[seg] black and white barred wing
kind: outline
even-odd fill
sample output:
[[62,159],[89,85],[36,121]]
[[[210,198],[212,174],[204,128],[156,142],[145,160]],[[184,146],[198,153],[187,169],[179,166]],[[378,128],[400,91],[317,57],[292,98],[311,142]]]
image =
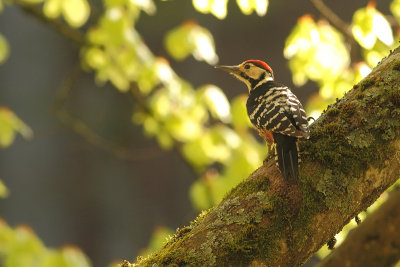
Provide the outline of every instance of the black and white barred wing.
[[306,113],[300,102],[294,94],[288,89],[286,105],[285,111],[288,118],[296,129],[296,135],[302,135],[299,137],[303,137],[307,139],[308,139],[310,135]]
[[296,137],[304,137],[309,135],[308,128],[308,124],[304,110],[301,105],[301,104],[288,87],[284,86],[271,87],[263,94],[256,97],[251,101],[253,105],[248,110],[250,120],[257,128],[269,130],[273,132]]

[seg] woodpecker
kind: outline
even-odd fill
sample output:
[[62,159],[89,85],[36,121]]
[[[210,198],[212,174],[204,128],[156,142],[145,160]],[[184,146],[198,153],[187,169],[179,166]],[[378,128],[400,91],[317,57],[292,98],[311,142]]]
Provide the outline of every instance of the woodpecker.
[[299,138],[304,138],[308,139],[310,135],[306,113],[297,97],[292,92],[289,87],[275,81],[272,69],[268,64],[260,60],[247,60],[238,65],[232,66],[215,66],[215,68],[225,71],[231,74],[247,85],[249,93],[246,105],[248,115],[252,124],[253,124],[260,135],[267,143],[269,147],[275,143],[275,152],[277,164],[284,178],[290,182],[297,182],[299,156],[297,142]]

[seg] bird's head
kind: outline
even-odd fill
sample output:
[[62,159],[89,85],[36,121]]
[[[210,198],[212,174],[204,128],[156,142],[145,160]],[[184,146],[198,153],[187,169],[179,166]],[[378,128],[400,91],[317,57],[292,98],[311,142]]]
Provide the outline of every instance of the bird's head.
[[231,74],[246,84],[249,90],[249,92],[258,86],[266,82],[274,79],[273,72],[269,65],[262,61],[258,60],[246,60],[238,65],[232,66],[215,66],[215,68],[225,71]]

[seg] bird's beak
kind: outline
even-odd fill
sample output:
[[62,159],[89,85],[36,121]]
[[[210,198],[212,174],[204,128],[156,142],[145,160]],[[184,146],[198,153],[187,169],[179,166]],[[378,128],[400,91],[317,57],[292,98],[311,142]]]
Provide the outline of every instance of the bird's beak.
[[218,65],[213,68],[217,69],[222,70],[227,72],[231,74],[235,74],[239,75],[240,74],[239,67],[237,66],[230,66]]

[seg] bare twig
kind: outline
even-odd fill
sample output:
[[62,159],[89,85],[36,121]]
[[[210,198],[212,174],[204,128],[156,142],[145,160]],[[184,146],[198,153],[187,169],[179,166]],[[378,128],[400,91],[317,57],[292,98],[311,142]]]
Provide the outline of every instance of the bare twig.
[[76,83],[81,72],[80,64],[76,64],[61,87],[57,95],[53,108],[56,115],[60,121],[67,125],[78,134],[85,138],[86,141],[91,144],[114,155],[120,159],[133,161],[144,160],[157,157],[161,155],[160,150],[152,148],[138,149],[129,149],[117,145],[103,138],[92,130],[81,120],[73,116],[65,109],[64,105],[73,87]]
[[345,35],[351,38],[353,38],[350,28],[350,26],[339,17],[327,6],[325,4],[322,0],[310,0],[313,4],[315,8],[319,11],[321,15],[327,19],[331,24]]

